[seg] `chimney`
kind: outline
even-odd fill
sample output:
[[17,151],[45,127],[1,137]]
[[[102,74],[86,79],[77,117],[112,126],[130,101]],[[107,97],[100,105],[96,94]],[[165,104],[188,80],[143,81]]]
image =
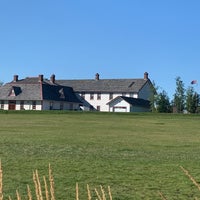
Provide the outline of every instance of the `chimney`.
[[50,78],[51,83],[55,84],[53,83],[55,83],[55,75],[53,73]]
[[42,82],[43,82],[43,75],[40,75],[38,76],[39,80],[37,81]]
[[16,82],[18,81],[18,75],[14,75],[13,81]]
[[95,78],[95,80],[99,80],[99,75],[100,74],[96,73]]
[[146,71],[144,74],[144,80],[148,80],[149,78],[148,77],[148,73]]

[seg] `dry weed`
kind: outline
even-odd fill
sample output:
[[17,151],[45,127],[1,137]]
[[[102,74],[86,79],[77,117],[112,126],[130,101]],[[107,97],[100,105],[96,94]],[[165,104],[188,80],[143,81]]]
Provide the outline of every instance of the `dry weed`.
[[[39,175],[38,170],[35,170],[33,173],[33,181],[35,189],[35,194],[36,200],[53,200],[57,199],[55,198],[54,179],[52,174],[52,170],[50,164],[49,165],[49,185],[50,189],[48,188],[48,184],[46,180],[45,176],[43,176],[43,184],[41,183]],[[0,162],[0,200],[3,200],[3,179],[2,181],[3,174],[2,170],[1,161]],[[95,191],[99,200],[106,200],[106,195],[104,190],[102,186],[100,186],[101,194],[101,196],[95,188]],[[27,195],[26,199],[31,200],[33,200],[33,197],[29,185],[27,185]],[[87,188],[88,200],[92,200],[91,191],[88,184],[87,183]],[[79,200],[79,187],[77,182],[76,185],[76,200]],[[112,200],[112,196],[111,191],[109,185],[108,188],[108,192],[109,200]],[[21,200],[21,198],[20,194],[17,189],[16,192],[16,198],[17,200]],[[10,196],[9,195],[8,200],[12,200]]]

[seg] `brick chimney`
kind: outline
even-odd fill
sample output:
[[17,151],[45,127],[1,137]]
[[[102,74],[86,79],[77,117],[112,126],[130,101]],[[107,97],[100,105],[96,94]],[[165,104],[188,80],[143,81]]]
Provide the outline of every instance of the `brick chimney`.
[[17,82],[18,80],[18,75],[14,75],[13,80],[13,82]]
[[38,77],[38,81],[41,82],[43,82],[43,75],[39,75]]
[[95,80],[99,80],[99,75],[100,74],[96,73],[95,78]]
[[148,73],[146,71],[144,74],[144,80],[148,80],[149,78],[148,77]]
[[51,83],[55,84],[53,83],[55,83],[55,75],[53,73],[50,78]]

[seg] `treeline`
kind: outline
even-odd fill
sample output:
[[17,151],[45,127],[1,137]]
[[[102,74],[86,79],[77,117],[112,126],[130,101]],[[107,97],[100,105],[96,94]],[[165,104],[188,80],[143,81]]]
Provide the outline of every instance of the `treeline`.
[[200,101],[200,97],[198,93],[196,92],[195,91],[193,86],[192,85],[190,86],[186,89],[184,84],[180,77],[178,77],[174,80],[176,80],[176,87],[175,92],[173,96],[173,100],[170,101],[170,99],[167,94],[165,90],[160,91],[159,93],[159,87],[155,85],[154,81],[153,84],[153,88],[152,86],[153,94],[151,98],[150,97],[151,110],[152,112],[167,113],[175,112],[176,113],[185,113],[183,112],[190,113],[198,113],[200,112],[199,105]]

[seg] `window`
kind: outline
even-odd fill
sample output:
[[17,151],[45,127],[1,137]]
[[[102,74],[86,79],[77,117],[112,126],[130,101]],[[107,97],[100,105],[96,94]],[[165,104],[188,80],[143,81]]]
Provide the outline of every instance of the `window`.
[[133,93],[130,93],[130,97],[133,97]]
[[81,97],[85,99],[85,92],[82,92],[81,95]]
[[101,93],[97,93],[97,99],[100,100],[101,98]]
[[2,99],[1,104],[1,109],[4,109],[4,101]]
[[49,105],[49,109],[52,110],[53,108],[53,102],[50,102]]
[[100,111],[100,106],[97,106],[97,111]]
[[12,91],[11,89],[9,96],[16,96],[15,93],[14,89],[12,87]]
[[20,101],[20,110],[24,110],[24,101]]
[[93,100],[94,98],[94,93],[90,93],[90,100]]
[[113,93],[111,93],[110,92],[109,97],[110,100],[113,99]]
[[32,109],[35,110],[36,110],[36,101],[32,101]]
[[64,103],[62,101],[60,104],[60,110],[63,110],[64,106]]
[[65,97],[64,93],[64,89],[62,87],[59,91],[60,95],[60,98],[64,99]]

